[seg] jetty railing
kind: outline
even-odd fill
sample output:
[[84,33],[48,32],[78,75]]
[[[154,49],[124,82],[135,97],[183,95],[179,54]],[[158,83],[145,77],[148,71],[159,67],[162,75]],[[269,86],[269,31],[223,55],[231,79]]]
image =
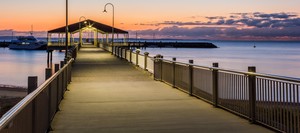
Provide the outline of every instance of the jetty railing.
[[280,132],[285,132],[296,133],[300,132],[300,79],[280,76],[256,73],[255,67],[248,67],[248,72],[237,71],[233,70],[222,69],[218,67],[218,63],[213,63],[212,67],[194,65],[192,60],[187,63],[176,62],[176,57],[171,60],[166,60],[160,55],[153,57],[148,56],[149,53],[142,54],[138,51],[133,51],[125,47],[117,47],[112,49],[114,49],[113,54],[120,58],[125,59],[135,65],[153,74],[155,80],[161,81],[181,90],[189,94],[189,95],[197,97],[211,104],[215,107],[221,108],[248,119],[252,123],[260,124]]
[[1,117],[0,122],[0,133],[43,133],[51,130],[51,125],[50,127],[51,122],[54,117],[55,113],[59,110],[59,104],[63,98],[63,93],[67,90],[67,86],[71,81],[71,75],[72,63],[75,59],[72,59],[67,62],[63,61],[59,63],[61,67],[59,70],[59,64],[55,64],[55,72],[52,76],[52,69],[48,68],[46,70],[46,81],[41,85],[37,88],[37,77],[28,77],[28,89],[30,93],[24,98],[5,114]]

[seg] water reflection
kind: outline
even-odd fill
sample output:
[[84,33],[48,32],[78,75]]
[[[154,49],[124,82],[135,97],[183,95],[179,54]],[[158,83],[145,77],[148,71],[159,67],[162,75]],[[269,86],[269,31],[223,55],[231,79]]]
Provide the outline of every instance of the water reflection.
[[[45,78],[45,69],[47,66],[47,52],[43,50],[39,50],[35,51],[35,50],[30,51],[26,50],[12,50],[5,48],[1,48],[0,51],[0,61],[1,65],[0,74],[1,72],[0,79],[0,84],[4,84],[22,86],[27,86],[27,77],[30,76],[38,76],[38,83],[39,85],[44,82]],[[53,63],[59,63],[64,57],[64,52],[60,52],[56,51],[58,52],[53,52]]]
[[150,56],[153,56],[157,54],[163,54],[165,59],[170,59],[173,57],[177,57],[177,60],[183,62],[187,63],[189,59],[194,59],[194,63],[198,65],[211,66],[213,62],[218,62],[220,67],[228,69],[232,69],[246,71],[248,66],[257,66],[257,72],[263,73],[267,73],[286,76],[296,77],[300,77],[300,72],[298,69],[300,66],[300,43],[296,42],[255,42],[257,48],[253,48],[253,42],[212,42],[221,48],[214,49],[193,49],[185,48],[181,49],[171,48],[147,48],[146,51],[150,53]]

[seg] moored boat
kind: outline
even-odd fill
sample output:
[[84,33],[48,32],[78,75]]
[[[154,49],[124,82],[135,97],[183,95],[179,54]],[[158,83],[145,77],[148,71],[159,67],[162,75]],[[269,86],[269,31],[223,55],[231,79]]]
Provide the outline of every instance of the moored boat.
[[17,40],[11,40],[11,42],[8,46],[8,48],[18,50],[45,50],[47,47],[47,43],[42,41],[38,41],[34,36],[19,36],[18,35]]

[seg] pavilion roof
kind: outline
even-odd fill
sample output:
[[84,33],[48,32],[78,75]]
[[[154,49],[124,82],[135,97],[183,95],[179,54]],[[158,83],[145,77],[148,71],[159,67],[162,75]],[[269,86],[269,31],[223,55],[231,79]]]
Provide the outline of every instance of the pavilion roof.
[[[95,21],[88,19],[83,21],[71,24],[68,26],[69,32],[74,33],[79,32],[80,29],[83,29],[88,27],[92,27],[96,29],[100,32],[105,33],[112,33],[112,27]],[[64,26],[51,30],[49,30],[48,33],[65,33],[66,26]],[[128,34],[128,32],[124,30],[119,29],[114,27],[114,33],[119,34]]]

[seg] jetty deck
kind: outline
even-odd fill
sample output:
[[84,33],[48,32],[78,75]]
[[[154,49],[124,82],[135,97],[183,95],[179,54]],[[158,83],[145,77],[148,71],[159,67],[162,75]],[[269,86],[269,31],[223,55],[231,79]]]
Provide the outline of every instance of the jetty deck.
[[225,132],[266,133],[272,131],[260,126],[254,124],[250,124],[249,121],[218,108],[214,108],[212,105],[190,96],[161,82],[153,80],[153,77],[148,73],[137,68],[126,61],[122,60],[99,48],[91,47],[84,47],[79,52],[77,59],[74,64],[72,72],[72,82],[68,87],[69,91],[66,92],[60,106],[60,110],[55,116],[52,124],[53,133],[58,133],[62,132],[67,133],[85,133],[90,132],[95,133],[101,132],[105,133],[109,132],[112,133],[116,132],[129,133],[139,132],[156,133],[165,132],[163,133],[192,132]]

